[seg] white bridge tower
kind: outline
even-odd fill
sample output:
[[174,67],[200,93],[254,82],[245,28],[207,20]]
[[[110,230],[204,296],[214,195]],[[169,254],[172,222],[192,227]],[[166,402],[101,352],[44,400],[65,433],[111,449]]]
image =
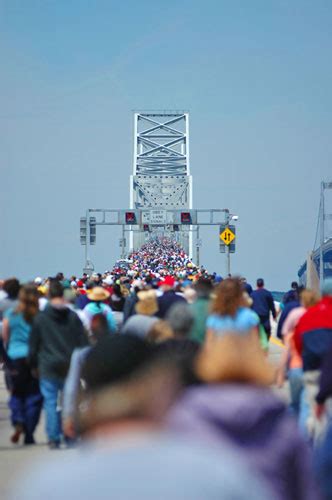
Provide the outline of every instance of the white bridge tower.
[[[134,140],[133,173],[130,177],[130,209],[152,209],[154,214],[162,220],[162,212],[168,209],[192,209],[192,177],[190,173],[189,144],[189,113],[184,111],[144,111],[134,113]],[[129,246],[130,250],[139,248],[147,239],[155,234],[171,236],[179,241],[191,258],[193,254],[193,234],[191,226],[159,224],[161,226],[145,227],[140,227],[130,232]]]

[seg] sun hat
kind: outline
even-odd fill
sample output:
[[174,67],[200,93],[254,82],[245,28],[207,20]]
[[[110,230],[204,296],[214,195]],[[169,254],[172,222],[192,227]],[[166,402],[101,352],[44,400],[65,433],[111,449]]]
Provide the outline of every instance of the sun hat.
[[149,290],[147,291],[140,291],[137,295],[139,299],[135,306],[136,313],[150,316],[155,314],[158,310],[158,306],[156,294],[154,290]]
[[110,294],[108,291],[101,287],[95,287],[90,290],[87,291],[87,295],[90,300],[95,301],[103,301],[109,298]]

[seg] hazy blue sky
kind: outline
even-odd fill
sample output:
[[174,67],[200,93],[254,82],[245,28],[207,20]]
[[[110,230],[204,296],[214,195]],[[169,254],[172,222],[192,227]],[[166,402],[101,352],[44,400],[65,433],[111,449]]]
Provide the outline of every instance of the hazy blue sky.
[[[251,281],[262,275],[271,289],[284,289],[296,275],[298,268],[313,245],[318,207],[320,180],[332,178],[332,97],[332,2],[328,0],[262,0],[222,1],[170,0],[166,2],[147,0],[108,1],[104,0],[0,0],[0,120],[1,216],[0,276],[18,275],[23,278],[49,275],[58,271],[79,273],[82,268],[84,251],[79,244],[79,219],[87,207],[126,208],[129,204],[129,177],[132,166],[132,109],[186,109],[190,111],[192,173],[194,178],[194,203],[197,208],[230,208],[239,215],[237,251],[232,260],[232,270],[245,274]],[[97,235],[97,245],[93,250],[93,260],[98,270],[108,269],[119,255],[120,229],[101,228]],[[211,270],[225,271],[224,256],[219,253],[217,228],[203,230],[202,262]]]

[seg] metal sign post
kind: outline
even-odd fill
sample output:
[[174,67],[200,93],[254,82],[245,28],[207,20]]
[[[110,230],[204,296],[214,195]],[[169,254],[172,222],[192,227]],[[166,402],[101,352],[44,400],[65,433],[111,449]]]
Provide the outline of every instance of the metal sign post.
[[219,235],[221,241],[220,248],[220,253],[226,253],[226,272],[227,276],[231,276],[231,263],[230,254],[235,253],[235,249],[236,229],[234,225],[229,225],[230,218],[228,212],[226,218],[226,223],[220,226],[220,230]]

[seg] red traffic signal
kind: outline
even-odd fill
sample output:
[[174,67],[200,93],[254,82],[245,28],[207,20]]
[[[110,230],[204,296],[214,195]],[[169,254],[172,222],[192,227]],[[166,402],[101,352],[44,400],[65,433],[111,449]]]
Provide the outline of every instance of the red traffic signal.
[[191,224],[191,216],[190,212],[181,212],[181,224]]
[[126,224],[136,224],[136,216],[135,212],[126,212],[125,214],[125,218]]

